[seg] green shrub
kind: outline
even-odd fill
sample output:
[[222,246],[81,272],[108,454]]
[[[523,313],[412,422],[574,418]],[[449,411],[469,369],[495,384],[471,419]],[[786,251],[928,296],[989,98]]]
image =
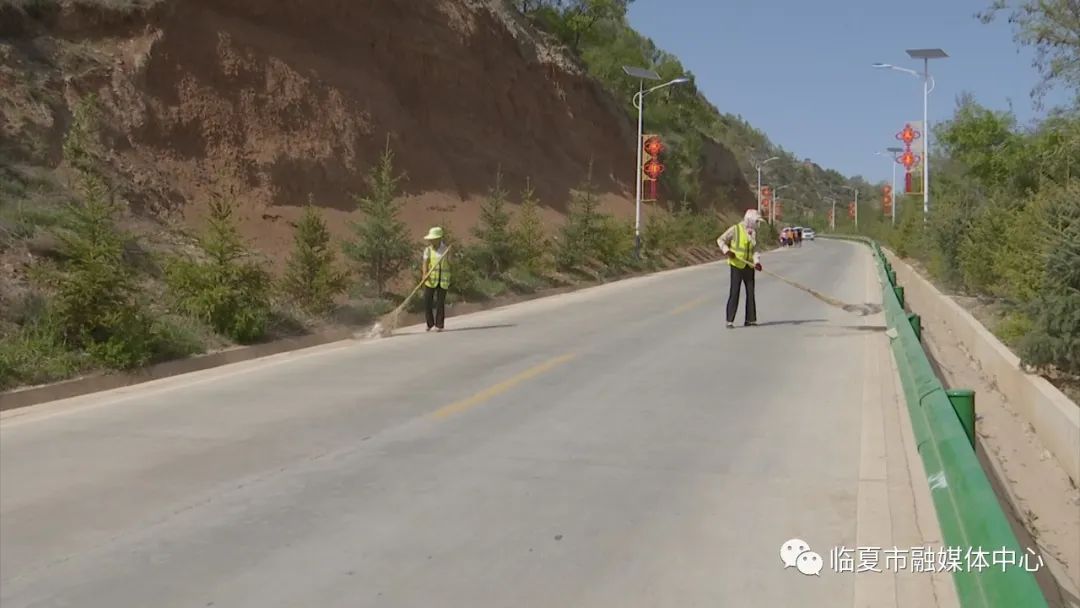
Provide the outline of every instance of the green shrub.
[[217,332],[239,343],[249,343],[261,339],[266,333],[271,312],[270,299],[271,277],[258,262],[252,259],[252,254],[244,244],[232,218],[233,204],[216,195],[211,201],[209,227],[199,242],[205,261],[188,258],[175,258],[167,264],[166,273],[167,281],[179,310],[206,323]]
[[968,291],[975,293],[999,293],[1003,286],[1000,264],[1001,258],[1005,251],[1002,244],[1009,229],[1010,221],[1014,219],[1011,214],[993,205],[983,205],[972,216],[967,230],[959,236],[960,242],[955,254],[957,267],[964,286]]
[[526,268],[515,267],[503,274],[502,279],[506,284],[509,289],[519,293],[534,293],[546,285],[546,281],[542,276],[535,274]]
[[305,312],[316,314],[324,313],[332,308],[336,297],[346,290],[346,276],[336,268],[334,252],[330,247],[331,238],[325,222],[316,209],[309,205],[306,209],[296,228],[294,250],[287,264],[286,272],[282,282],[283,291]]
[[70,349],[56,337],[56,333],[50,328],[38,325],[30,325],[22,328],[18,331],[0,337],[0,390],[8,390],[23,386],[44,384],[70,378],[89,368],[93,363],[87,355]]
[[515,263],[515,252],[513,235],[511,229],[511,217],[507,207],[507,193],[502,184],[502,172],[496,174],[496,182],[481,205],[479,222],[473,231],[479,242],[475,249],[480,268],[487,276],[495,276],[508,269]]
[[[77,163],[82,200],[68,205],[63,223],[68,228],[56,231],[62,261],[54,265],[39,265],[31,275],[40,283],[52,288],[52,297],[47,307],[48,331],[55,331],[55,341],[73,349],[82,349],[104,366],[115,369],[128,369],[142,365],[154,358],[158,346],[153,322],[142,301],[135,268],[125,260],[125,252],[132,238],[117,226],[120,209],[104,179],[99,176],[91,162],[70,136],[64,150],[84,162]],[[77,113],[75,132],[82,133],[86,130],[78,121],[85,120]]]
[[482,277],[477,280],[474,289],[474,297],[478,297],[481,299],[488,300],[496,298],[505,294],[508,292],[508,287],[504,281],[494,278]]
[[642,229],[642,250],[650,256],[661,257],[672,255],[682,243],[680,235],[681,228],[677,218],[667,214],[654,216]]
[[605,267],[605,271],[610,277],[626,270],[634,265],[634,229],[632,223],[616,220],[613,216],[601,214],[598,218],[595,241],[595,259]]
[[363,221],[350,223],[357,240],[343,244],[344,254],[355,262],[362,277],[374,286],[377,296],[384,294],[387,284],[409,265],[413,258],[413,247],[406,224],[399,219],[400,203],[397,199],[399,182],[404,178],[394,173],[393,155],[388,142],[379,164],[367,178],[370,191],[368,197],[357,197],[358,206],[365,216]]
[[1016,346],[1032,331],[1033,327],[1032,321],[1028,315],[1015,311],[1008,314],[997,323],[994,333],[1005,343],[1010,346]]
[[1021,357],[1030,365],[1037,367],[1053,366],[1075,376],[1080,376],[1080,179],[1063,186],[1048,189],[1046,193],[1045,226],[1048,237],[1048,247],[1042,288],[1030,306],[1034,329],[1020,342]]
[[546,228],[540,215],[539,204],[535,197],[531,184],[527,183],[521,197],[521,202],[516,221],[511,230],[511,238],[515,252],[515,264],[535,275],[544,275],[551,270],[551,261],[550,252],[552,243],[547,235]]
[[561,231],[560,238],[557,245],[556,261],[560,270],[574,270],[597,258],[601,237],[600,233],[603,220],[599,211],[599,200],[592,183],[591,175],[592,169],[590,164],[588,175],[579,188],[573,191],[566,219]]

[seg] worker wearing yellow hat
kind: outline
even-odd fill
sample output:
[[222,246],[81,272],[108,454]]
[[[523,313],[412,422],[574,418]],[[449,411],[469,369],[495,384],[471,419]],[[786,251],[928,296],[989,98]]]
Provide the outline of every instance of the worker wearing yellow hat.
[[422,276],[426,276],[424,297],[427,329],[429,332],[434,326],[439,333],[444,330],[446,293],[450,286],[451,274],[447,245],[443,241],[443,229],[439,227],[432,227],[424,238],[427,244],[423,252],[422,265]]
[[732,226],[717,239],[717,243],[727,257],[730,268],[730,289],[726,312],[727,328],[733,328],[739,302],[741,285],[746,287],[745,326],[757,325],[754,284],[755,270],[762,270],[756,247],[756,224],[763,220],[756,209],[748,209],[742,221]]

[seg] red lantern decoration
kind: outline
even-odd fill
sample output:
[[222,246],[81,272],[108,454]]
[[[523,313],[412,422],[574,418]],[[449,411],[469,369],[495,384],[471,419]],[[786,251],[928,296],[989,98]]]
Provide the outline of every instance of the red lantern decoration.
[[644,151],[650,156],[654,158],[659,156],[660,153],[666,149],[660,140],[658,136],[653,136],[645,140],[644,145]]
[[657,199],[657,181],[659,177],[663,172],[665,168],[663,164],[659,161],[659,156],[666,148],[662,143],[658,135],[648,135],[643,136],[642,147],[646,155],[645,159],[642,166],[643,180],[649,182],[649,200],[654,201]]

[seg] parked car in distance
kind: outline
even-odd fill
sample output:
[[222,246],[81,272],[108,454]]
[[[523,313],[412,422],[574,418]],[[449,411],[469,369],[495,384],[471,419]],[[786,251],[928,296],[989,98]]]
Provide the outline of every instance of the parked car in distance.
[[815,231],[810,228],[804,228],[803,233],[804,239],[809,240],[814,240],[815,236]]

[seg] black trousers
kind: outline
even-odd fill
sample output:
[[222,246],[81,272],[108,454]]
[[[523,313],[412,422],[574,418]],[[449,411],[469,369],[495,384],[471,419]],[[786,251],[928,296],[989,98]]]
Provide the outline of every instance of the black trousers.
[[433,327],[444,328],[446,290],[440,287],[431,287],[425,286],[424,300],[425,304],[426,322],[429,329]]
[[756,306],[754,289],[755,269],[750,266],[740,269],[730,266],[730,288],[726,314],[727,323],[734,323],[737,313],[740,296],[740,285],[746,285],[745,323],[756,322]]

